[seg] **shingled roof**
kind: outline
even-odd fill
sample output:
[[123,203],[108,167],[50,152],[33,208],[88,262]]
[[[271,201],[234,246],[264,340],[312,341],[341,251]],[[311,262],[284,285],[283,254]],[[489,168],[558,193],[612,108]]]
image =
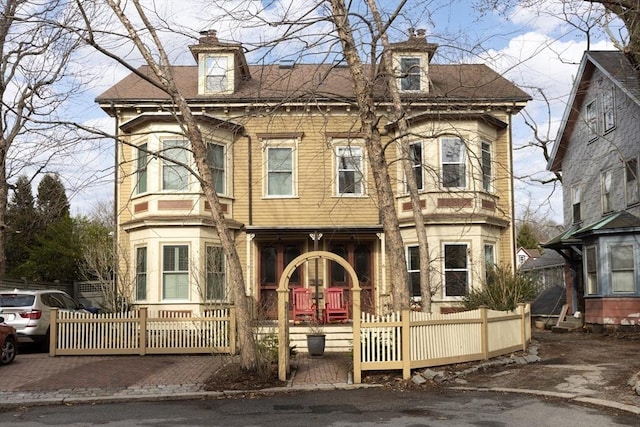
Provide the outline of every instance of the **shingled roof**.
[[[198,66],[177,66],[173,68],[175,79],[179,89],[185,98],[192,101],[239,102],[305,102],[309,100],[350,101],[354,99],[352,79],[348,68],[329,64],[297,64],[290,68],[284,68],[277,65],[249,65],[251,79],[243,80],[235,93],[220,95],[198,95]],[[403,98],[409,101],[444,102],[508,102],[518,103],[528,101],[531,97],[512,83],[485,65],[481,64],[468,64],[446,65],[430,64],[429,71],[431,85],[429,93],[403,93]],[[148,101],[165,101],[169,99],[168,95],[135,73],[132,73],[96,98],[97,103]],[[384,85],[378,85],[376,95],[381,101],[387,97]],[[151,76],[150,67],[143,66],[138,69],[139,74]]]

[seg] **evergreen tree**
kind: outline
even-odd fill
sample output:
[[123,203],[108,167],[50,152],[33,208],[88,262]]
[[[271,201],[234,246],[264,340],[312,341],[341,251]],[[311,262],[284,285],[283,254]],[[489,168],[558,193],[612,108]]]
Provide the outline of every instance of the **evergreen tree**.
[[539,241],[532,227],[528,223],[524,223],[518,231],[517,236],[517,246],[527,249],[539,249]]
[[51,282],[57,280],[64,283],[72,283],[79,279],[79,267],[82,255],[80,242],[76,235],[74,221],[71,216],[67,215],[48,224],[46,228],[37,238],[36,244],[30,251],[29,262],[33,269],[33,276],[35,280]]
[[15,233],[16,252],[15,260],[10,271],[11,277],[18,278],[25,277],[27,280],[70,283],[78,280],[82,253],[74,221],[70,215],[69,203],[62,182],[56,174],[46,174],[37,188],[37,200],[34,202],[29,181],[26,177],[21,177],[16,184],[16,190],[9,210],[12,214],[13,221],[11,226],[21,233]]
[[35,201],[32,193],[31,182],[27,176],[23,175],[17,179],[7,210],[7,223],[8,227],[7,234],[7,276],[13,278],[19,278],[25,276],[25,268],[28,270],[27,266],[29,257],[29,249],[33,247],[35,243],[35,237],[38,233]]
[[46,174],[42,179],[38,186],[37,197],[37,209],[41,224],[46,225],[54,223],[58,220],[70,216],[70,205],[66,195],[64,186],[57,174]]

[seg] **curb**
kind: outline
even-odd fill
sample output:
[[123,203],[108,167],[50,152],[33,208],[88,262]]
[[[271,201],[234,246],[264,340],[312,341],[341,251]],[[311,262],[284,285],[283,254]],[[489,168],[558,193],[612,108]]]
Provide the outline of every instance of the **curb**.
[[491,388],[473,387],[448,387],[452,390],[486,392],[526,394],[547,397],[558,398],[605,407],[626,411],[635,414],[640,414],[640,407],[620,403],[601,399],[585,397],[577,394],[556,392],[525,389],[504,388],[496,387]]

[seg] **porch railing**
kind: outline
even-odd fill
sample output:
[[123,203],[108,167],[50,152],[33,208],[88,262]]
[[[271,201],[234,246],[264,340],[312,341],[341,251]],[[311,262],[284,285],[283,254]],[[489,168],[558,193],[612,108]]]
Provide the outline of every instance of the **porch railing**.
[[121,313],[95,314],[51,310],[50,345],[50,355],[87,355],[158,354],[223,353],[234,354],[236,350],[236,330],[234,306],[224,308],[207,310],[206,316],[200,317],[185,316],[150,317],[147,308]]

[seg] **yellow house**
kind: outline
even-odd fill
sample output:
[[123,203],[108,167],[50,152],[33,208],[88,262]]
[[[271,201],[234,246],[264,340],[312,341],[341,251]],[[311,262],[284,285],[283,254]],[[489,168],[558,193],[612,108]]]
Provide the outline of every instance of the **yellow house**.
[[[349,69],[339,64],[288,63],[249,65],[241,44],[218,41],[215,31],[208,31],[190,48],[198,65],[173,67],[178,87],[196,115],[208,145],[208,158],[218,194],[244,266],[246,292],[260,317],[275,316],[277,283],[286,264],[300,254],[314,250],[326,250],[344,257],[356,270],[362,291],[362,308],[370,312],[383,312],[389,303],[389,275],[386,269],[385,235],[382,228],[365,145],[359,132],[359,118]],[[438,45],[428,43],[422,30],[393,46],[398,84],[410,123],[410,151],[419,188],[430,247],[434,311],[455,307],[470,288],[482,286],[487,262],[514,266],[514,250],[511,118],[526,104],[530,96],[483,64],[430,64]],[[224,257],[195,170],[189,147],[168,96],[133,72],[96,99],[104,111],[115,119],[120,141],[117,145],[117,217],[120,264],[129,283],[129,300],[135,305],[200,313],[212,304],[228,302]],[[411,280],[409,287],[414,298],[419,301],[417,238],[404,176],[400,169],[396,127],[385,117],[391,106],[384,83],[375,88],[380,125],[386,144]],[[331,262],[311,263],[296,270],[289,287],[342,287],[347,297],[351,284],[343,268]],[[143,65],[137,73],[151,73]]]

